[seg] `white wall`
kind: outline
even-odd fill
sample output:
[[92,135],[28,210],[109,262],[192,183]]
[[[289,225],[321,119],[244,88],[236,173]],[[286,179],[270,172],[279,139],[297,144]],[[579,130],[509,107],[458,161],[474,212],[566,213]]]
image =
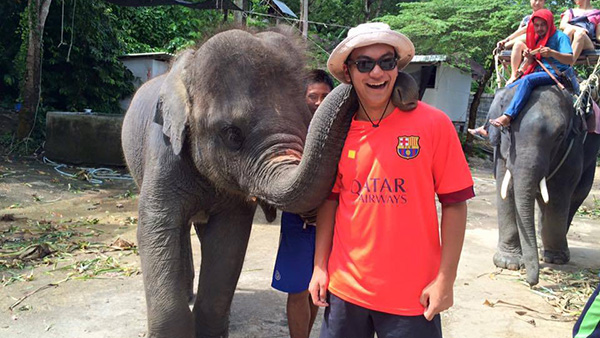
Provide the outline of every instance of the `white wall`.
[[[147,57],[139,57],[123,60],[122,59],[123,64],[132,72],[135,78],[133,82],[136,91],[142,84],[151,79],[166,72],[169,68],[169,63],[164,61],[157,60]],[[132,97],[121,100],[120,105],[124,111],[128,109]]]
[[[453,122],[466,122],[467,118],[467,110],[471,86],[471,77],[469,73],[460,70],[443,63],[438,63],[437,68],[435,88],[426,88],[422,101],[427,103],[443,111],[450,117]],[[421,64],[410,64],[404,71],[410,73],[420,73]]]

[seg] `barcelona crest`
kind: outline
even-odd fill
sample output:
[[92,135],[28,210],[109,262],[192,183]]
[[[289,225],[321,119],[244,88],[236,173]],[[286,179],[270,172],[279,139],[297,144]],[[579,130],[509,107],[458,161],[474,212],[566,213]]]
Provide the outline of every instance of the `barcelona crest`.
[[397,153],[401,158],[409,160],[415,158],[419,155],[420,151],[419,140],[419,136],[400,136],[398,138]]

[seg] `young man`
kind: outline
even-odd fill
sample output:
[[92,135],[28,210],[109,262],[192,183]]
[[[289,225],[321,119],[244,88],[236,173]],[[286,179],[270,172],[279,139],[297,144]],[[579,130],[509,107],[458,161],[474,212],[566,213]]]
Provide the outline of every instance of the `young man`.
[[[399,71],[409,63],[414,53],[414,46],[408,38],[382,23],[367,23],[351,29],[347,38],[336,47],[328,61],[329,71],[341,82],[352,84],[360,102],[346,139],[338,167],[338,175],[331,195],[318,210],[315,265],[309,289],[314,303],[319,306],[327,306],[321,332],[321,338],[340,337],[372,338],[375,331],[379,337],[433,338],[442,336],[439,313],[453,304],[453,288],[466,225],[466,200],[474,196],[472,179],[456,132],[449,118],[442,112],[420,101],[413,111],[402,111],[391,104],[392,90]],[[436,194],[442,205],[441,242],[435,200]]]
[[[315,245],[315,224],[307,224],[299,215],[283,212],[281,219],[281,228],[280,243],[272,283],[273,288],[288,293],[286,309],[289,329],[291,338],[308,338],[319,308],[313,304],[308,293],[308,284],[312,275]],[[305,100],[310,111],[313,115],[324,99],[334,87],[332,78],[324,70],[316,69],[309,73],[306,82]]]

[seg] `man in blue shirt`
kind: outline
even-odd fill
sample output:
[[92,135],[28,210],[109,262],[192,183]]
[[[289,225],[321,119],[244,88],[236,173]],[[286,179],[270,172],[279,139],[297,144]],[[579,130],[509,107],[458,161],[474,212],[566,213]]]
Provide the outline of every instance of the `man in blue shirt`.
[[578,93],[578,86],[573,69],[570,65],[572,58],[572,51],[569,38],[562,32],[555,28],[552,12],[546,9],[542,9],[533,13],[527,28],[527,35],[526,40],[527,48],[524,53],[527,62],[523,77],[506,87],[511,88],[517,86],[516,91],[507,109],[502,116],[490,121],[495,127],[508,126],[525,105],[533,89],[540,86],[554,84],[552,77],[543,70],[536,60],[540,60],[549,72],[558,77],[557,71],[566,75],[570,78],[573,85],[574,92]]

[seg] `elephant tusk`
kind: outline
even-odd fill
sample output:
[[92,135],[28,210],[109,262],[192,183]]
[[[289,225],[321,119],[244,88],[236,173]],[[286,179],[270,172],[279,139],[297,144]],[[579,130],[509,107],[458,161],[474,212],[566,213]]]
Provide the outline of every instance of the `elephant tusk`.
[[542,177],[544,178],[540,181],[540,191],[544,202],[546,205],[549,201],[549,195],[547,186],[546,181],[546,177]]
[[507,195],[508,186],[510,182],[511,176],[511,172],[508,170],[507,169],[501,186],[501,197],[503,200],[506,199]]

